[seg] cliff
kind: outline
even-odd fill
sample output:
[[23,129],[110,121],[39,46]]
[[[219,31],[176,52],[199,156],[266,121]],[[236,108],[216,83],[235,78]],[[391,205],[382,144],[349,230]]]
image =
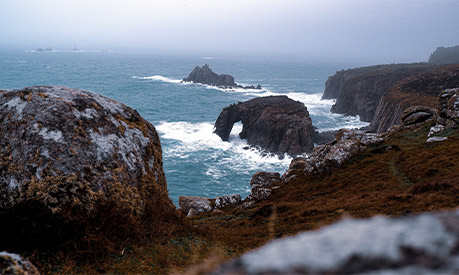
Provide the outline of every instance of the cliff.
[[289,99],[287,96],[271,96],[252,99],[247,101],[225,107],[220,114],[215,123],[215,132],[222,140],[227,141],[234,123],[241,121],[243,128],[239,136],[244,139],[247,139],[248,143],[253,146],[258,146],[273,153],[282,154],[287,153],[294,156],[300,154],[311,151],[314,145],[313,139],[315,131],[312,125],[312,122],[306,107],[300,102]]
[[435,65],[444,64],[459,64],[459,46],[455,46],[451,47],[437,47],[437,49],[430,55],[428,63],[431,64]]
[[382,97],[378,105],[374,116],[370,123],[369,130],[375,132],[386,132],[392,125],[401,125],[401,116],[406,108],[419,105],[435,108],[437,107],[437,98],[442,90],[459,86],[459,65],[455,66],[441,66],[433,67],[430,71],[411,76],[402,80],[396,85],[388,90]]
[[391,65],[382,65],[352,69],[338,72],[327,80],[322,99],[336,99],[336,103],[332,106],[331,111],[335,113],[354,116],[359,115],[362,121],[370,122],[373,118],[381,98],[386,92],[400,81],[405,78],[413,75],[431,70],[431,66],[426,64],[395,64]]

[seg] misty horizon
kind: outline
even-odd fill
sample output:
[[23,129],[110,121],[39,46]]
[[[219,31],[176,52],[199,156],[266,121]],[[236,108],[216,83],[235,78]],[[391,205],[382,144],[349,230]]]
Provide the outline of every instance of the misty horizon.
[[36,1],[28,0],[8,1],[0,0],[2,7],[0,11],[0,47],[27,50],[51,48],[58,50],[71,50],[76,42],[76,48],[87,50],[108,50],[120,52],[138,52],[165,55],[226,57],[231,56],[248,56],[256,58],[282,58],[332,62],[391,63],[426,62],[433,51],[440,46],[453,46],[459,44],[459,36],[455,35],[459,20],[456,14],[459,9],[459,1],[240,1],[150,1],[140,0],[127,2],[121,1],[56,1],[50,0]]

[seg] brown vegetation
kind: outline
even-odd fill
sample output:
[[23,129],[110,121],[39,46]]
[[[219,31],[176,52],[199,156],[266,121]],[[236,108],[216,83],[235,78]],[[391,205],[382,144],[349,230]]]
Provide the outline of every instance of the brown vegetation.
[[[39,249],[26,254],[40,269],[42,273],[180,273],[188,271],[194,273],[211,270],[217,263],[264,244],[272,239],[295,234],[301,231],[315,229],[334,222],[346,216],[361,218],[377,215],[401,216],[406,214],[443,209],[450,209],[459,207],[459,130],[450,129],[436,135],[449,137],[445,142],[425,143],[430,124],[418,130],[408,130],[386,136],[383,143],[371,146],[341,167],[328,173],[305,176],[298,170],[298,177],[277,188],[269,199],[258,203],[252,209],[244,210],[227,208],[224,212],[204,214],[192,219],[185,219],[183,215],[168,207],[162,195],[152,199],[152,205],[148,206],[142,224],[132,223],[128,214],[107,204],[99,206],[85,231],[80,232],[80,237],[51,250]],[[40,237],[44,240],[53,240],[52,234]],[[49,244],[44,242],[42,248]]]

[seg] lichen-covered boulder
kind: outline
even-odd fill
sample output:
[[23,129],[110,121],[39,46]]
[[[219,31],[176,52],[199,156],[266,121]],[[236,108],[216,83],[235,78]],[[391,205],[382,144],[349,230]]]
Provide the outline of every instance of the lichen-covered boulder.
[[198,213],[202,213],[209,212],[213,211],[214,207],[211,199],[205,197],[193,196],[180,196],[179,199],[179,203],[180,209],[183,213],[188,214],[192,210],[197,212]]
[[438,100],[438,114],[439,116],[437,122],[438,122],[447,126],[453,128],[457,127],[459,123],[459,87],[454,89],[447,89],[440,93]]
[[153,125],[145,120],[134,110],[123,104],[103,96],[91,92],[63,87],[47,86],[35,86],[17,90],[0,90],[0,211],[4,212],[25,201],[37,202],[54,214],[66,218],[76,211],[83,216],[92,213],[97,203],[103,201],[110,201],[119,208],[129,212],[134,217],[140,217],[144,212],[146,207],[159,197],[167,205],[173,206],[167,195],[167,185],[162,166],[162,153],[158,135]]
[[0,274],[11,274],[38,275],[39,273],[37,269],[33,264],[28,261],[24,259],[19,255],[13,253],[9,253],[4,251],[0,253]]
[[235,206],[240,204],[241,202],[241,195],[239,194],[229,194],[231,195],[227,195],[216,197],[215,200],[215,208],[220,209],[222,209],[228,206]]
[[304,232],[292,237],[275,240],[260,248],[245,254],[239,258],[224,264],[211,273],[218,274],[363,274],[458,274],[459,270],[459,210],[449,212],[428,213],[400,218],[391,218],[379,216],[368,219],[346,219],[334,224],[312,232]]

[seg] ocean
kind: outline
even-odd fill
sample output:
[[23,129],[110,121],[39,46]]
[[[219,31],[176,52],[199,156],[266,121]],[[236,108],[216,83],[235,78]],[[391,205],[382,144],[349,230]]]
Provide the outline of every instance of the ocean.
[[[222,195],[240,193],[244,198],[250,191],[250,179],[254,173],[261,170],[284,173],[292,160],[289,156],[279,157],[265,154],[253,148],[247,149],[247,142],[239,138],[238,134],[243,126],[236,123],[228,142],[221,141],[219,137],[213,133],[213,125],[223,108],[231,104],[257,97],[275,95],[286,95],[295,100],[303,102],[308,109],[314,125],[321,131],[345,128],[357,128],[369,125],[359,121],[359,117],[350,117],[329,113],[334,100],[321,100],[325,82],[329,76],[339,70],[353,67],[357,64],[335,64],[294,60],[273,60],[257,58],[197,56],[162,56],[151,54],[127,53],[100,51],[66,51],[38,52],[26,50],[0,49],[0,89],[17,89],[34,85],[56,85],[82,89],[98,93],[119,101],[137,110],[141,115],[155,126],[160,136],[163,153],[163,162],[170,196],[176,206],[180,195],[214,197]],[[239,85],[261,85],[263,90],[226,90],[199,84],[182,83],[181,79],[188,76],[195,66],[201,66],[207,63],[215,73],[231,74]]]

